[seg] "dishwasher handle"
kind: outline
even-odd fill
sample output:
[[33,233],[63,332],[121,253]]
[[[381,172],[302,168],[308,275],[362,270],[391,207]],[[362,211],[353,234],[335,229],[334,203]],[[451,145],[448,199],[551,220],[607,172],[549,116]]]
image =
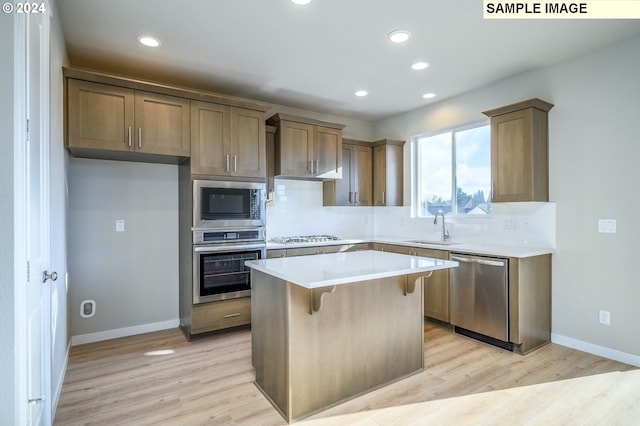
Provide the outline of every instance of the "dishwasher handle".
[[463,256],[451,255],[451,260],[466,263],[473,263],[485,265],[502,267],[506,265],[506,261],[475,257]]

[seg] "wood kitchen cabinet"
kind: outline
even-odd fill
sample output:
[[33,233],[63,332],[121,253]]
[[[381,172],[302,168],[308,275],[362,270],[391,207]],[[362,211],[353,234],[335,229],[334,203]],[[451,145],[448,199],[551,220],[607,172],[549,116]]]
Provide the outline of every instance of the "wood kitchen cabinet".
[[323,206],[372,206],[372,173],[373,169],[372,162],[372,148],[370,143],[347,139],[343,139],[342,152],[342,179],[327,181],[323,182]]
[[325,254],[343,252],[360,251],[369,249],[369,243],[356,243],[354,244],[343,244],[319,246],[299,247],[284,249],[272,249],[267,251],[267,258],[274,258],[291,257],[309,255]]
[[71,79],[67,80],[67,132],[66,145],[72,153],[87,150],[116,151],[182,157],[188,157],[190,153],[190,123],[189,100],[179,97],[114,86],[100,83]]
[[491,127],[491,148],[492,202],[541,201],[549,201],[548,188],[548,112],[554,105],[535,98],[482,113],[490,117]]
[[[449,269],[433,271],[432,275],[427,278],[422,278],[424,295],[424,316],[446,322],[450,322],[449,313],[449,286],[450,280]],[[381,251],[440,259],[449,260],[450,251],[433,249],[387,244],[374,243],[373,249]]]
[[552,269],[551,260],[551,254],[523,258],[509,258],[509,340],[514,343],[514,352],[525,354],[551,341],[551,285],[552,281],[551,274]]
[[193,335],[201,333],[214,331],[239,326],[251,324],[251,304],[250,297],[243,297],[202,304],[194,305],[192,309],[192,322],[190,331]]
[[342,175],[342,130],[345,126],[341,124],[331,123],[279,113],[269,118],[266,124],[276,126],[274,157],[274,173],[275,177],[294,178],[325,179],[340,179]]
[[275,151],[275,135],[276,127],[268,125],[265,126],[266,130],[266,146],[267,168],[267,184],[266,186],[267,202],[273,201],[275,198],[275,178],[274,173],[275,161],[274,157]]
[[247,177],[265,180],[267,176],[266,151],[266,135],[263,112],[207,102],[197,101],[191,101],[191,175],[201,175],[221,177]]
[[403,146],[405,142],[385,139],[373,143],[373,206],[403,206]]

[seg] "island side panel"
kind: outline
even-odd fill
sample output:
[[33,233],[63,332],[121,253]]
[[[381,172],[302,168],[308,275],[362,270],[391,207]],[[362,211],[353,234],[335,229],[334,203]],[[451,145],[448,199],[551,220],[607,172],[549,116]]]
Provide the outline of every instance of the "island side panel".
[[252,361],[255,371],[257,385],[283,415],[289,411],[288,389],[287,326],[288,321],[287,306],[287,282],[253,269],[251,269],[252,350]]
[[424,365],[423,354],[423,291],[421,285],[416,285],[413,293],[405,294],[407,275],[339,285],[333,293],[325,294],[321,311],[310,314],[310,290],[290,283],[289,361],[290,405],[289,421],[299,419],[336,404],[422,370]]

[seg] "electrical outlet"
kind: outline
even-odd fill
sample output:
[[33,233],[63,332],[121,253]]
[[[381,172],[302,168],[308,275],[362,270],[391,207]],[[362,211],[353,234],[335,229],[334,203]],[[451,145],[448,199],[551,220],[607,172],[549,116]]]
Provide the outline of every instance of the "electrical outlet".
[[599,320],[600,324],[609,325],[610,325],[610,313],[609,311],[601,310],[599,312]]
[[125,221],[121,219],[120,220],[116,220],[116,224],[115,228],[116,232],[124,232],[125,228]]
[[616,233],[617,231],[617,226],[616,219],[599,219],[598,222],[598,232],[601,233]]
[[81,302],[80,309],[80,316],[83,318],[89,318],[94,316],[95,314],[96,302],[93,300],[85,300]]

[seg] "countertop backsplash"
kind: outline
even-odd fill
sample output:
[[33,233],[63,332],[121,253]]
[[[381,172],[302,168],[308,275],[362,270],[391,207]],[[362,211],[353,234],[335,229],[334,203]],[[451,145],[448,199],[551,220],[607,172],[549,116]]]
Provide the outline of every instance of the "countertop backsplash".
[[[433,225],[433,218],[413,218],[411,206],[393,207],[322,207],[322,182],[314,181],[276,179],[274,199],[267,206],[267,238],[298,235],[329,234],[345,238],[354,237],[364,237],[389,236],[431,240],[439,240],[441,235],[441,224]],[[489,244],[513,246],[526,246],[556,248],[556,203],[526,202],[528,203],[494,203],[492,215],[485,216],[470,216],[446,217],[446,226],[452,241],[457,242]]]

